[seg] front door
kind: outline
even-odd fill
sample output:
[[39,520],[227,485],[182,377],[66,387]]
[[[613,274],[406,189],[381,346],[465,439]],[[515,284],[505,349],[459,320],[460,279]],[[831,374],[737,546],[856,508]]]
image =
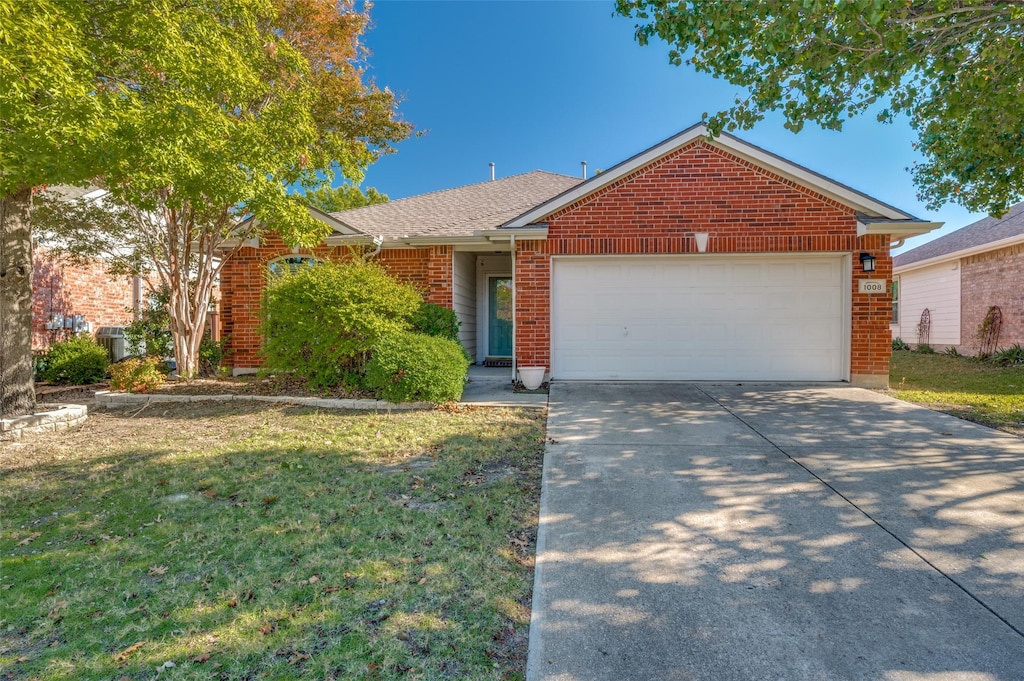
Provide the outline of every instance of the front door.
[[512,279],[508,277],[489,277],[488,282],[488,355],[495,357],[510,357],[512,353],[512,331],[513,327],[512,316],[513,305],[512,290]]

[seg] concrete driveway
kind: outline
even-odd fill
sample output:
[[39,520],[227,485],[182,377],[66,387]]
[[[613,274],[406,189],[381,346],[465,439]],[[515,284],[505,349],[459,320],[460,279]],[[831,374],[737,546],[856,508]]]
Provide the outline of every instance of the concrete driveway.
[[527,679],[573,680],[682,679],[732,680],[875,679],[889,681],[1024,680],[1024,440],[856,388],[761,385],[554,383],[551,390],[537,566]]

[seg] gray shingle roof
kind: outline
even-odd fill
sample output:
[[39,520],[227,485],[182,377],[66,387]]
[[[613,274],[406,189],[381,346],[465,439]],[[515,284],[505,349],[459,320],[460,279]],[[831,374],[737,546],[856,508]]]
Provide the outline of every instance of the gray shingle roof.
[[538,170],[490,181],[410,197],[374,205],[332,213],[335,218],[359,231],[372,236],[382,235],[388,238],[437,236],[437,237],[472,236],[475,231],[496,228],[515,217],[580,183],[582,179]]
[[1024,235],[1024,202],[1014,206],[1001,218],[988,217],[894,257],[894,266],[899,267],[926,260],[951,254],[1016,236]]

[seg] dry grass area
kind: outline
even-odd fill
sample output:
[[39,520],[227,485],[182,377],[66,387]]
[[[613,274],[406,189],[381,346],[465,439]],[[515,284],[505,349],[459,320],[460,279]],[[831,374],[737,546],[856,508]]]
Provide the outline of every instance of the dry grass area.
[[543,440],[543,415],[537,411],[468,408],[394,413],[343,413],[251,403],[168,404],[93,414],[80,430],[0,445],[0,602],[0,679],[519,679],[524,675]]

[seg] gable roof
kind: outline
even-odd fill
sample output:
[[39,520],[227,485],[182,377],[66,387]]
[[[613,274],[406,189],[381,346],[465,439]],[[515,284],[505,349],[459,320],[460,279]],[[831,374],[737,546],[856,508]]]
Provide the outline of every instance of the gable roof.
[[1001,218],[987,217],[894,257],[894,267],[904,267],[925,261],[942,260],[960,257],[968,251],[991,250],[1002,246],[1005,241],[1018,239],[1024,242],[1024,202],[1014,206]]
[[860,234],[876,233],[897,234],[903,238],[928,232],[942,224],[922,221],[903,211],[740,139],[727,133],[711,139],[706,125],[697,124],[568,190],[546,202],[531,209],[504,224],[503,228],[512,229],[540,226],[552,214],[612,184],[622,178],[689,144],[702,140],[763,168],[853,208],[861,219],[858,226]]
[[370,236],[383,236],[388,241],[411,237],[460,237],[473,236],[477,231],[494,229],[523,212],[579,184],[582,179],[544,171],[536,170],[530,172],[498,179],[333,213],[332,217],[354,230]]

